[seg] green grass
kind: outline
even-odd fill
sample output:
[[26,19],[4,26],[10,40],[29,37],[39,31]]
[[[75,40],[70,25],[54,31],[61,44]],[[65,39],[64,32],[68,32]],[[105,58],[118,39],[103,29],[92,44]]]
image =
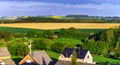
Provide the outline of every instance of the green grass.
[[107,29],[78,29],[76,30],[83,33],[86,32],[90,33],[97,32],[105,31]]
[[23,57],[13,56],[12,55],[13,62],[14,60],[17,65]]
[[[9,31],[15,33],[25,33],[30,30],[35,30],[39,32],[43,31],[44,30],[38,29],[33,29],[25,28],[21,28],[9,27],[4,27],[0,26],[0,31]],[[85,33],[83,32],[89,32],[87,33],[94,32],[98,32],[106,30],[107,29],[75,29],[80,32],[81,32]],[[60,29],[56,29],[52,30],[58,32]]]
[[107,62],[114,63],[120,63],[120,60],[118,59],[107,58],[102,56],[93,56],[93,61],[97,63]]
[[57,61],[60,54],[61,53],[57,53],[52,51],[46,50],[46,52],[53,60],[55,63]]
[[31,30],[35,30],[39,32],[43,31],[44,30],[34,29],[25,28],[21,28],[9,27],[1,27],[0,25],[0,31],[9,31],[15,33],[26,33],[26,32]]
[[54,42],[64,43],[77,44],[84,44],[79,40],[78,40],[70,38],[57,38],[59,39],[55,39]]

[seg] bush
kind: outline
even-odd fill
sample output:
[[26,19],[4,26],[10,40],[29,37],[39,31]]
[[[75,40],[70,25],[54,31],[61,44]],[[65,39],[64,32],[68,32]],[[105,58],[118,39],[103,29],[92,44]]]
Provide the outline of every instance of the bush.
[[51,48],[51,46],[53,42],[49,39],[41,38],[43,39],[35,39],[33,43],[32,43],[34,51],[35,50],[40,50],[38,49],[44,50],[42,49],[46,50],[50,50]]

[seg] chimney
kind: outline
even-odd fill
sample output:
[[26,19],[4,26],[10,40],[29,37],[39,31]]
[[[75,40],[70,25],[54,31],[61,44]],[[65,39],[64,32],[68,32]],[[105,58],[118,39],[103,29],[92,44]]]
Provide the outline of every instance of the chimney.
[[80,47],[78,47],[78,54],[80,54]]
[[29,41],[29,45],[28,46],[30,51],[29,52],[30,55],[32,55],[32,49],[31,51],[32,45],[30,44],[34,41],[30,40]]

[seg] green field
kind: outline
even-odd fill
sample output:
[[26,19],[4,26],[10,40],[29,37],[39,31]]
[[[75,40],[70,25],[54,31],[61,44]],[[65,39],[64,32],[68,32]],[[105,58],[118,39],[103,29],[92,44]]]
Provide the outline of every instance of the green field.
[[[30,30],[35,30],[39,32],[43,31],[44,30],[38,29],[34,29],[24,28],[20,28],[8,27],[1,27],[0,25],[0,31],[9,31],[15,33],[25,33]],[[81,33],[88,32],[89,33],[94,32],[98,32],[106,30],[107,29],[78,29],[75,31],[83,32]],[[56,29],[52,31],[58,32],[59,30],[60,29]]]
[[70,38],[57,38],[59,39],[55,39],[54,42],[64,43],[75,44],[84,44],[79,40],[78,40]]
[[19,28],[7,27],[0,27],[0,31],[9,31],[15,33],[25,33],[30,30],[35,30],[39,32],[43,30],[33,29],[23,28]]
[[77,31],[85,33],[84,32],[92,33],[95,32],[98,32],[106,30],[107,29],[77,29]]
[[57,62],[58,58],[60,54],[61,53],[57,53],[52,51],[46,50],[47,54],[51,57],[54,62]]
[[107,62],[114,63],[120,63],[120,59],[114,59],[108,58],[101,56],[93,56],[93,61],[97,63]]

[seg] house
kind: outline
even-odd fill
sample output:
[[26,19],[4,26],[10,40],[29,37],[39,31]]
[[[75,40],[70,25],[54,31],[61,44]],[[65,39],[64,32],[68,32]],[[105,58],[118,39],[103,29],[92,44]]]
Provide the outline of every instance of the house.
[[[91,54],[88,50],[84,50],[79,48],[75,48],[75,50],[77,58],[77,62],[84,63],[95,64],[95,62],[93,62],[93,59]],[[69,61],[71,61],[73,49],[74,50],[73,48],[65,48],[63,52],[59,57],[58,60]]]
[[[70,65],[71,62],[69,61],[60,60],[54,65]],[[83,63],[79,62],[78,61],[78,65],[97,65],[95,64]]]
[[0,50],[0,65],[17,65],[15,63],[11,58],[11,56],[7,48],[5,47],[1,47]]
[[53,65],[53,61],[52,60],[47,54],[45,51],[37,51],[30,54],[27,54],[19,63],[19,65]]

